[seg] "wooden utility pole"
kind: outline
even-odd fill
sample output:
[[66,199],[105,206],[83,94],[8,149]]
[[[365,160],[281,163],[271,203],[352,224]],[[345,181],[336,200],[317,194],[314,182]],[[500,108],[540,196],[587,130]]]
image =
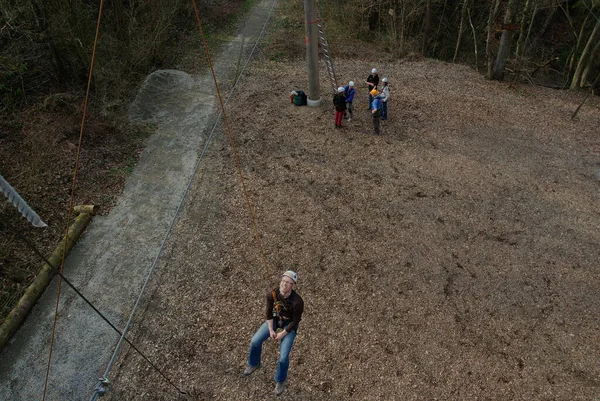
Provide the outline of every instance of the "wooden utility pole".
[[308,106],[320,106],[321,104],[319,81],[318,56],[318,36],[317,15],[316,11],[315,0],[305,0],[305,8],[306,44],[307,56],[308,78],[308,83],[307,102]]

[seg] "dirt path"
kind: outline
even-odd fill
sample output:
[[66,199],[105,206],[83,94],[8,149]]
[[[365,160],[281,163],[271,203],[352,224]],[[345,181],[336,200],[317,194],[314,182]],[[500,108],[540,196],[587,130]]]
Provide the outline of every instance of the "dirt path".
[[[97,216],[67,260],[65,275],[117,327],[123,328],[180,203],[203,146],[211,131],[214,115],[215,92],[212,75],[193,77],[179,71],[157,71],[146,79],[130,111],[130,119],[134,122],[150,122],[157,125],[157,131],[150,139],[117,204],[108,216]],[[99,378],[103,376],[119,336],[67,287],[63,284],[47,396],[48,400],[76,400],[89,399]],[[0,358],[0,400],[41,400],[48,361],[50,338],[56,300],[57,284],[55,280]],[[224,94],[231,88],[235,75],[250,52],[272,7],[272,0],[257,4],[240,33],[215,61],[215,70]]]
[[[298,269],[306,310],[292,355],[290,378],[282,399],[307,400],[592,400],[600,391],[599,341],[600,241],[600,132],[600,103],[596,97],[582,109],[576,122],[569,119],[582,94],[487,81],[467,67],[432,61],[383,63],[375,65],[391,82],[393,100],[382,137],[371,137],[363,87],[357,97],[358,119],[335,131],[331,106],[315,109],[290,105],[286,95],[291,88],[301,89],[306,77],[301,63],[256,62],[230,106],[231,126],[236,135],[244,171],[273,273],[289,268]],[[265,285],[262,266],[228,146],[221,135],[209,152],[201,174],[197,178],[153,283],[153,296],[135,327],[135,339],[175,382],[201,399],[242,400],[272,398],[276,355],[274,344],[265,345],[262,368],[248,379],[241,376],[251,335],[262,320]],[[113,381],[112,400],[172,400],[178,395],[145,362],[129,351]],[[373,64],[338,59],[338,76],[361,83]],[[267,94],[258,78],[268,75],[272,83]]]

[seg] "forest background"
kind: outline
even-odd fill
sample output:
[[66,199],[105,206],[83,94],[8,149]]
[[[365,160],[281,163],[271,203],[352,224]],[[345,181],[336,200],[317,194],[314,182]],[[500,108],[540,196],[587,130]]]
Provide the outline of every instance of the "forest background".
[[[325,23],[333,56],[377,61],[378,56],[394,59],[427,57],[469,65],[490,79],[507,80],[554,87],[558,90],[593,90],[598,87],[600,74],[600,0],[353,0],[341,1],[320,1],[318,5]],[[24,232],[46,256],[58,243],[65,229],[89,71],[101,0],[0,0],[0,173],[50,226],[45,229],[32,229],[8,202],[0,202],[0,220],[9,222]],[[75,204],[96,204],[104,214],[114,204],[152,129],[129,126],[126,119],[128,106],[145,76],[158,69],[173,68],[196,74],[208,68],[194,14],[193,2],[186,0],[106,0],[99,25],[99,33],[75,194]],[[3,228],[0,237],[0,322],[4,319],[43,264],[15,236]],[[232,38],[234,25],[253,4],[253,0],[197,1],[211,53]],[[280,20],[274,28],[284,33],[288,40],[266,45],[261,57],[301,61],[304,57],[304,20]],[[291,0],[283,6],[298,10],[303,8],[303,1]]]

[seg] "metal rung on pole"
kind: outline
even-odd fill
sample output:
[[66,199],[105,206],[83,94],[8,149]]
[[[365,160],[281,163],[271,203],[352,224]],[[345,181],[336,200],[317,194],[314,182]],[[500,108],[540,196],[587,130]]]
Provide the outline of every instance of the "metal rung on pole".
[[330,78],[333,93],[337,93],[337,81],[334,68],[333,61],[329,53],[328,44],[322,19],[321,18],[319,8],[316,9],[316,14],[318,22],[319,36],[320,42],[323,52],[324,59]]

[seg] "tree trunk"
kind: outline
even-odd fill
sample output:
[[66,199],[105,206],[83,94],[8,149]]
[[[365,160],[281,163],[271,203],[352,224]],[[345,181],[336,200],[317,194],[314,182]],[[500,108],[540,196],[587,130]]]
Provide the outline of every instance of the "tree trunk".
[[468,7],[470,6],[470,0],[464,0],[463,3],[460,22],[458,35],[456,44],[455,51],[453,58],[453,62],[456,62],[456,60],[460,51],[461,44],[464,31],[465,19],[466,19]]
[[596,54],[600,48],[600,40],[597,40],[595,45],[591,52],[586,66],[583,71],[580,81],[580,87],[584,87],[587,80],[588,75],[594,64]]
[[438,43],[440,43],[440,34],[445,16],[445,12],[447,7],[448,0],[444,0],[444,3],[443,8],[441,14],[439,18],[438,28],[435,34],[434,39],[434,44],[431,55],[434,57],[435,55]]
[[[498,80],[502,80],[504,75],[504,68],[509,55],[515,30],[509,29],[503,29],[498,52],[494,65],[492,73],[492,79]],[[521,4],[522,0],[509,0],[504,20],[505,25],[513,24],[518,10]]]
[[[519,33],[519,37],[517,43],[515,54],[516,59],[519,60],[522,55],[526,36],[525,33],[525,25],[528,19],[529,15],[529,10],[531,7],[531,0],[526,0],[521,21]],[[531,24],[531,22],[528,23]]]
[[[535,19],[538,13],[538,7],[537,2],[534,1],[533,8],[531,15],[529,24],[524,42],[525,49],[530,49],[529,48],[529,44],[532,30],[532,28],[534,25]],[[524,49],[521,53],[522,54],[527,53]]]
[[431,23],[431,1],[433,0],[426,0],[425,20],[424,22],[422,52],[423,56],[426,56],[427,54],[428,47],[429,43],[429,34]]
[[571,55],[569,59],[569,67],[568,72],[570,77],[571,72],[572,72],[575,65],[576,56],[578,52],[581,45],[585,30],[591,15],[591,13],[588,13],[581,27],[578,36],[575,32],[573,32],[576,37],[576,43],[572,51]]
[[549,13],[548,14],[541,28],[535,36],[531,41],[527,50],[528,53],[533,49],[537,47],[537,43],[538,44],[540,39],[544,34],[548,28],[550,24],[557,9],[557,6],[553,6]]
[[405,26],[406,20],[405,22],[406,12],[406,0],[402,0],[402,6],[400,18],[400,48],[402,52],[404,51],[405,39]]
[[382,29],[381,19],[382,19],[381,1],[378,1],[377,25],[378,29],[377,30],[379,40],[380,42],[383,34]]
[[391,16],[392,18],[390,19],[391,23],[391,32],[390,32],[392,48],[395,50],[399,49],[398,48],[398,42],[397,23],[398,1],[400,0],[392,0],[391,4],[392,6],[393,13]]
[[592,54],[592,49],[594,49],[596,44],[594,41],[598,31],[600,30],[600,19],[598,19],[582,53],[577,64],[577,67],[572,80],[571,83],[570,89],[575,89],[583,85],[584,81],[582,79],[584,70],[588,63],[588,61]]
[[31,309],[35,304],[43,293],[48,285],[52,280],[60,266],[64,255],[68,254],[83,232],[93,217],[86,213],[81,213],[75,220],[69,229],[66,236],[48,258],[52,266],[44,264],[13,310],[8,315],[0,327],[0,349],[1,351],[17,330]]
[[42,9],[39,6],[35,0],[30,0],[37,25],[41,33],[47,44],[56,69],[58,81],[61,90],[64,90],[67,76],[66,69],[61,56],[55,46],[53,38],[50,34],[47,19],[47,13]]
[[471,11],[469,8],[468,13],[468,17],[469,21],[472,31],[474,44],[475,64],[475,69],[478,70],[478,48],[477,44],[476,31],[472,21],[471,15]]
[[487,72],[486,77],[491,80],[492,73],[493,57],[491,47],[491,43],[493,35],[493,26],[498,10],[500,4],[500,0],[496,0],[490,4],[490,8],[489,12],[487,28],[486,50],[487,64]]

